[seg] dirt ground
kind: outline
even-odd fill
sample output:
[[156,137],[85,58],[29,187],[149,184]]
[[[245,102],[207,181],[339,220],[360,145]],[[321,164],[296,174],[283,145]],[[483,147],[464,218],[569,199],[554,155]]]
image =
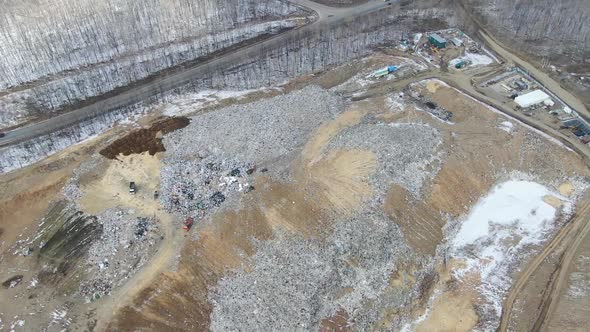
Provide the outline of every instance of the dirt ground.
[[[424,87],[424,93],[440,106],[453,111],[453,125],[441,125],[440,121],[421,117],[436,127],[445,127],[449,130],[446,144],[453,146],[431,187],[430,192],[423,201],[404,205],[403,203],[410,201],[408,194],[396,187],[391,191],[386,201],[385,210],[398,221],[409,244],[420,252],[433,254],[436,244],[440,243],[443,226],[436,217],[441,212],[457,217],[466,213],[471,205],[486,193],[502,174],[502,170],[516,170],[538,174],[546,181],[557,178],[562,178],[563,173],[588,175],[588,171],[582,159],[574,156],[566,150],[550,143],[543,143],[547,153],[540,154],[538,150],[523,151],[523,147],[527,144],[526,130],[520,129],[510,134],[498,129],[497,124],[506,119],[486,110],[483,106],[462,97],[453,90],[431,82]],[[422,323],[415,329],[427,331],[469,331],[478,320],[474,310],[478,296],[475,291],[476,283],[470,286],[465,282],[450,288],[447,283],[441,283],[435,288],[440,294],[430,306],[430,310]],[[570,195],[573,189],[571,183],[567,182],[559,186],[559,191],[566,196]],[[408,112],[407,118],[424,115]],[[532,289],[529,294],[538,294],[538,290]],[[461,315],[456,314],[457,309],[462,311]],[[395,121],[403,121],[402,117]],[[482,125],[484,123],[497,125]]]
[[[77,145],[28,168],[0,176],[5,189],[0,194],[0,263],[3,267],[0,276],[0,280],[4,281],[17,275],[24,275],[18,287],[0,290],[6,296],[23,299],[13,303],[0,302],[0,312],[4,314],[0,319],[5,326],[23,319],[25,327],[46,326],[51,320],[52,311],[68,312],[68,321],[63,322],[73,328],[94,329],[96,321],[108,320],[113,311],[127,302],[120,299],[132,298],[135,293],[151,283],[152,278],[172,263],[184,239],[173,224],[173,217],[161,212],[153,197],[154,191],[159,188],[160,155],[151,156],[148,152],[127,156],[119,155],[117,159],[110,160],[98,155],[97,151],[106,143],[100,138]],[[109,208],[116,207],[133,210],[134,215],[153,217],[159,220],[166,239],[148,265],[137,273],[134,278],[118,291],[119,296],[106,298],[102,301],[89,304],[80,303],[76,308],[66,304],[82,300],[65,296],[56,296],[51,288],[36,285],[36,273],[40,268],[31,256],[14,255],[15,241],[33,238],[39,226],[39,220],[45,215],[52,204],[63,198],[62,189],[74,175],[74,170],[89,159],[94,159],[93,169],[80,177],[82,195],[79,203],[82,210],[90,214],[98,214]],[[128,191],[130,179],[137,182],[139,192],[131,196]],[[108,134],[116,135],[117,131]]]
[[452,276],[451,271],[455,268],[464,266],[461,261],[450,261],[447,266],[440,266],[438,271],[440,277],[436,289],[441,290],[442,294],[434,299],[432,305],[432,311],[414,328],[417,332],[440,331],[470,331],[477,323],[478,317],[473,304],[477,302],[478,295],[472,288],[477,285],[477,276],[466,277],[466,281],[459,282]]
[[21,255],[14,255],[15,243],[34,237],[38,226],[38,220],[42,217],[53,202],[62,198],[61,189],[73,175],[73,171],[90,155],[96,152],[96,145],[100,143],[100,139],[95,139],[65,150],[56,155],[28,168],[0,176],[0,183],[3,189],[0,193],[0,261],[0,280],[4,281],[18,275],[24,276],[18,287],[7,289],[0,289],[2,299],[10,298],[14,301],[0,301],[0,312],[5,315],[1,317],[3,326],[9,326],[10,321],[21,319],[28,321],[31,325],[42,324],[43,320],[31,315],[40,310],[38,298],[45,298],[42,304],[48,314],[63,303],[58,300],[53,301],[53,291],[49,289],[45,290],[32,289],[23,291],[34,278],[35,272],[38,268],[35,261]]
[[[129,209],[133,209],[135,214],[143,216],[154,216],[159,222],[164,231],[164,241],[148,265],[143,268],[112,296],[97,305],[98,330],[105,329],[104,322],[108,322],[119,309],[126,305],[138,294],[153,283],[158,274],[170,269],[184,240],[180,227],[173,216],[163,211],[154,199],[154,194],[159,188],[161,162],[160,161],[161,154],[151,155],[151,151],[138,154],[125,155],[118,155],[116,159],[103,161],[104,166],[98,172],[98,177],[92,171],[89,176],[80,178],[83,195],[79,202],[82,209],[90,214],[97,214],[110,207],[117,206]],[[128,191],[129,181],[134,181],[137,185],[137,193],[131,196]],[[157,123],[150,128],[158,127]]]
[[590,268],[589,264],[590,250],[590,236],[586,236],[582,241],[581,245],[575,252],[573,263],[566,273],[566,278],[564,286],[557,294],[557,298],[554,298],[556,305],[555,311],[548,317],[545,327],[546,331],[562,331],[566,329],[570,331],[583,331],[590,323]]
[[96,142],[87,142],[76,147],[65,151],[33,167],[20,171],[13,172],[0,177],[0,184],[3,189],[0,193],[0,253],[5,253],[11,243],[26,229],[31,229],[34,221],[41,215],[48,206],[51,200],[58,196],[61,188],[72,175],[74,169],[90,154],[94,151]]

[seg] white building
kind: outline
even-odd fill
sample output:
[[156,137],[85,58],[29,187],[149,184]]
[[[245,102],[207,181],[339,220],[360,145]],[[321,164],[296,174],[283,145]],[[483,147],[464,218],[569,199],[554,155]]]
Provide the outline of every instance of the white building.
[[451,41],[454,45],[458,47],[463,46],[463,41],[461,39],[454,37],[456,38],[452,38]]
[[525,108],[550,100],[550,96],[541,90],[536,90],[529,93],[519,96],[515,98],[515,101],[520,107]]

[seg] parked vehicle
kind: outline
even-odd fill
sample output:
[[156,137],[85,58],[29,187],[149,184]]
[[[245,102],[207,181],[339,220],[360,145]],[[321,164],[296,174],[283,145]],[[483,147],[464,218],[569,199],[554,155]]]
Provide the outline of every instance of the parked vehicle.
[[191,217],[190,217],[186,219],[183,226],[183,228],[187,233],[190,230],[194,222],[193,218]]

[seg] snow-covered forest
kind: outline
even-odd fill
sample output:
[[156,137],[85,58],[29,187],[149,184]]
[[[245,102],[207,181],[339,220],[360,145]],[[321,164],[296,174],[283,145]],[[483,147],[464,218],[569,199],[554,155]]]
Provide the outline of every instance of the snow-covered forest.
[[30,117],[60,109],[67,105],[100,95],[142,79],[161,71],[202,57],[248,39],[294,26],[295,22],[287,19],[308,14],[285,1],[277,0],[145,0],[141,1],[119,0],[94,1],[89,0],[0,0],[0,59],[0,128],[16,125]]
[[496,36],[514,49],[539,57],[545,57],[555,60],[561,60],[567,63],[573,60],[578,62],[590,59],[590,0],[569,0],[565,1],[543,0],[456,0],[462,4],[468,12],[476,14],[477,18]]

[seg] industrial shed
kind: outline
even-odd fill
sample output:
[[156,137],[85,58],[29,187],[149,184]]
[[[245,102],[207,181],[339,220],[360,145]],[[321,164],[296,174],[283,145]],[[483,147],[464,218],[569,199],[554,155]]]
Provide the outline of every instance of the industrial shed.
[[440,49],[445,48],[446,46],[447,40],[439,35],[435,33],[429,35],[428,39],[430,43]]
[[545,101],[550,100],[550,96],[541,90],[537,90],[530,92],[531,93],[524,94],[515,98],[515,102],[521,107],[523,108],[527,108],[534,105],[545,102]]

